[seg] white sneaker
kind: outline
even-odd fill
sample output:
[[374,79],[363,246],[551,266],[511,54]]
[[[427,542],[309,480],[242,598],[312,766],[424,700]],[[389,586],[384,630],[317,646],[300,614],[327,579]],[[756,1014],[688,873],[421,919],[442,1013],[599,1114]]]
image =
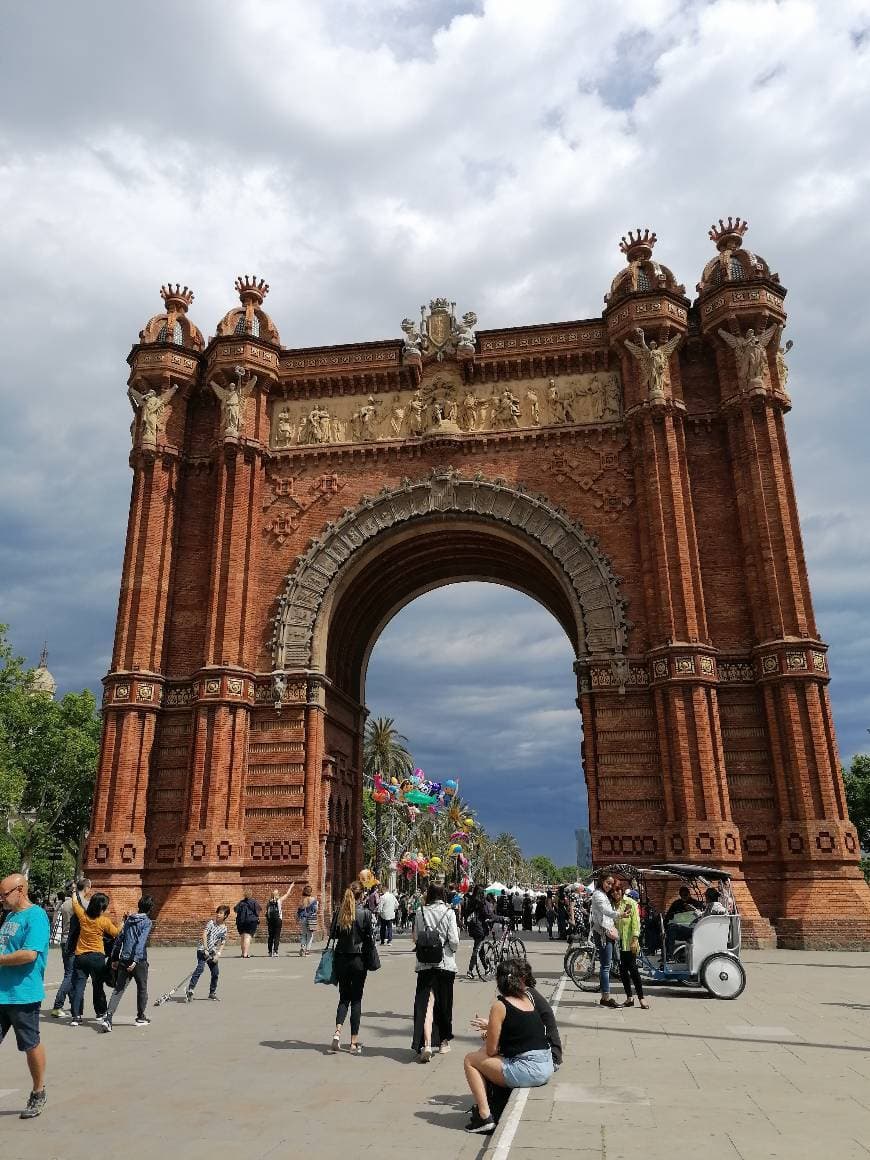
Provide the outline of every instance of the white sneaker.
[[431,1046],[424,1046],[419,1053],[419,1058],[421,1063],[428,1064],[431,1060],[433,1052]]

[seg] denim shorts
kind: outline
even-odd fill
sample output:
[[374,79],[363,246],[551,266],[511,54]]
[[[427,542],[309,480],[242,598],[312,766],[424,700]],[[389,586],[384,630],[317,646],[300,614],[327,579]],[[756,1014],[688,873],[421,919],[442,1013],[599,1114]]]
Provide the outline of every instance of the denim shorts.
[[18,1050],[22,1052],[28,1052],[40,1044],[40,1002],[26,1004],[14,1004],[0,1005],[0,1042],[11,1028],[14,1031]]
[[510,1058],[504,1058],[502,1062],[505,1083],[508,1088],[531,1088],[545,1085],[554,1072],[554,1068],[551,1050],[549,1049],[532,1051]]

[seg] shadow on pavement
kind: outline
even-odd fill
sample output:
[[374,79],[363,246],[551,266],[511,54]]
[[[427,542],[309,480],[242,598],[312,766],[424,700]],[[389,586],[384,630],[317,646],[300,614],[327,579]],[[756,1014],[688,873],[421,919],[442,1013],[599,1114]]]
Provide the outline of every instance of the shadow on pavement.
[[670,1039],[691,1039],[715,1042],[765,1044],[804,1049],[808,1048],[851,1052],[870,1053],[870,1045],[864,1046],[810,1042],[795,1038],[784,1039],[755,1037],[727,1036],[683,1032],[671,1030],[657,1030],[639,1027],[626,1027],[591,1025],[572,1023],[570,1028],[593,1031],[606,1031],[634,1036],[658,1036]]
[[[260,1046],[276,1050],[305,1051],[312,1051],[322,1055],[332,1055],[329,1044],[288,1039],[281,1041],[260,1041]],[[363,1041],[362,1046],[363,1056],[349,1058],[387,1058],[410,1064],[416,1062],[416,1058],[410,1049],[387,1048],[383,1047],[368,1048]],[[337,1055],[349,1055],[346,1045]]]

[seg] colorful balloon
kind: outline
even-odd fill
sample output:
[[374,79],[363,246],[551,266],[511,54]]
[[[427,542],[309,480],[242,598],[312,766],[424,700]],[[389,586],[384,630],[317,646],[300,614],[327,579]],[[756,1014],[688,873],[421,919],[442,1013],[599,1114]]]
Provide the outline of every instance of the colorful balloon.
[[458,843],[452,843],[449,848],[449,854],[452,856],[461,855],[463,851],[463,847]]

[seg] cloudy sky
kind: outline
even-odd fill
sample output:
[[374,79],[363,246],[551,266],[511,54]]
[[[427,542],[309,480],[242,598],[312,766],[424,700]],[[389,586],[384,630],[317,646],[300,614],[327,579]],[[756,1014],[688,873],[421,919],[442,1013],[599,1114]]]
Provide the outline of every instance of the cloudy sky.
[[[256,271],[272,284],[268,305],[287,346],[394,337],[401,318],[438,293],[476,310],[484,327],[594,316],[621,258],[615,244],[627,227],[646,224],[659,233],[658,254],[691,290],[712,250],[705,231],[716,216],[741,213],[752,223],[748,242],[779,271],[787,288],[794,405],[789,431],[818,618],[832,649],[834,707],[844,757],[867,747],[870,706],[866,680],[870,498],[867,275],[870,94],[870,2],[613,0],[347,0],[120,4],[38,1],[6,7],[0,56],[0,620],[10,622],[15,646],[34,662],[45,637],[62,690],[97,684],[108,666],[129,490],[125,355],[145,320],[159,308],[158,285],[170,278],[195,287],[193,317],[207,335],[235,299],[231,284],[239,271]],[[530,853],[546,848],[563,861],[571,855],[573,819],[581,810],[569,657],[556,625],[521,596],[455,587],[423,599],[392,622],[375,652],[370,673],[370,706],[397,717],[421,762],[437,773],[460,766],[470,795],[490,802],[493,770],[505,770],[497,805],[480,804],[493,829],[511,823]],[[448,613],[467,627],[462,646],[444,651],[438,627]]]

